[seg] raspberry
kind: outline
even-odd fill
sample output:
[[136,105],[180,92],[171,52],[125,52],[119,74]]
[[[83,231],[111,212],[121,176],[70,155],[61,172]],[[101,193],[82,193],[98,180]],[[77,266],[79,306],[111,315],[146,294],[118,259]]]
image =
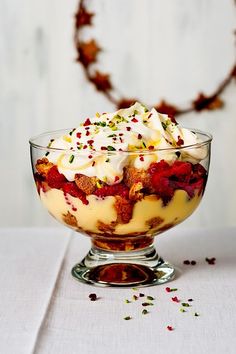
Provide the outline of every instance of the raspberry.
[[152,177],[152,183],[153,187],[157,193],[161,198],[167,198],[166,202],[167,201],[168,203],[168,199],[173,197],[174,192],[174,188],[172,187],[168,178],[168,176],[167,172],[163,171],[164,172],[154,174]]
[[204,178],[202,178],[206,176],[206,171],[203,166],[199,164],[193,165],[188,162],[176,161],[171,165],[170,165],[162,159],[160,162],[151,164],[148,171],[150,173],[152,185],[157,194],[161,197],[165,205],[172,198],[175,190],[180,189],[185,190],[188,194],[191,199],[193,197],[196,189],[199,190],[199,194],[203,190],[204,186]]
[[200,177],[206,177],[207,173],[206,169],[200,164],[198,163],[194,165],[193,166],[193,177],[197,178]]
[[128,199],[129,194],[129,190],[124,184],[120,183],[119,184],[111,185],[107,185],[103,187],[96,190],[94,194],[99,197],[113,196],[118,195],[124,198]]
[[187,162],[175,161],[173,165],[171,166],[171,170],[172,174],[178,177],[190,175],[192,171],[192,167],[191,163]]
[[74,182],[66,182],[68,183],[64,183],[63,188],[64,193],[69,194],[74,197],[79,198],[82,202],[82,203],[86,205],[88,204],[88,199],[87,201],[85,193],[78,188]]
[[151,175],[157,172],[165,171],[169,169],[170,167],[170,165],[166,162],[163,160],[159,161],[161,162],[155,163],[151,163],[150,167],[149,167],[148,171]]
[[47,180],[48,184],[51,188],[55,188],[58,189],[62,188],[63,184],[67,181],[63,174],[60,174],[58,171],[57,166],[52,166],[48,172],[47,176]]

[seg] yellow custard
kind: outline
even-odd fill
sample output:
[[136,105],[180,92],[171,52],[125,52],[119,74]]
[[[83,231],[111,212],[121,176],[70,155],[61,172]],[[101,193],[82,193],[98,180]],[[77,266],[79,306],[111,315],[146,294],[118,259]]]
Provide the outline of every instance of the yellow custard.
[[137,233],[142,234],[148,233],[152,234],[165,229],[170,225],[176,224],[182,221],[190,215],[196,208],[200,202],[202,195],[199,196],[197,192],[193,198],[189,199],[188,194],[182,190],[176,190],[170,202],[164,207],[162,200],[155,195],[146,196],[141,200],[137,201],[134,205],[132,217],[130,221],[124,224],[116,223],[117,217],[117,213],[115,207],[115,197],[109,195],[103,199],[92,195],[87,196],[88,205],[83,204],[80,199],[64,194],[60,189],[51,189],[44,192],[41,188],[40,193],[40,197],[43,203],[50,213],[60,222],[65,223],[65,216],[69,213],[72,217],[76,225],[70,225],[75,229],[81,229],[89,233],[104,234],[99,227],[99,222],[108,225],[113,225],[112,234],[119,235],[125,235]]

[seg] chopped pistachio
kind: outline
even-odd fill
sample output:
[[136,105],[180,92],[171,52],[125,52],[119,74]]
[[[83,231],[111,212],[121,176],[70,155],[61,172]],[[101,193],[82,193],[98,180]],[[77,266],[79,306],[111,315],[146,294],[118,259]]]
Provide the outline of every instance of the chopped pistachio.
[[116,151],[116,150],[113,146],[109,146],[108,144],[107,149],[109,151]]
[[72,163],[74,159],[75,156],[73,155],[71,155],[69,159],[69,163]]
[[77,128],[73,128],[72,131],[69,132],[70,137],[72,134],[76,129]]
[[146,147],[146,145],[144,141],[142,141],[142,144],[145,149]]
[[148,110],[147,107],[143,104],[140,105],[144,108],[145,113],[149,111]]
[[116,137],[118,135],[114,134],[111,134],[106,137]]
[[167,128],[167,124],[166,124],[163,122],[161,123],[164,130],[168,129]]
[[155,300],[154,297],[150,296],[147,296],[147,299],[150,300]]
[[145,315],[149,313],[146,309],[143,309],[142,314]]

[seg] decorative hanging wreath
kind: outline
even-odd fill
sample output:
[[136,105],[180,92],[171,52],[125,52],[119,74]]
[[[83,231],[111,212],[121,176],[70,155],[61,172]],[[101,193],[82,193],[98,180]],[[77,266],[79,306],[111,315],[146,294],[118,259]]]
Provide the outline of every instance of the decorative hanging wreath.
[[[96,14],[88,11],[84,0],[80,0],[78,6],[75,16],[74,41],[77,54],[76,61],[82,65],[86,79],[95,86],[95,88],[105,96],[111,102],[118,108],[126,108],[139,99],[135,98],[123,97],[117,99],[118,95],[111,80],[111,75],[100,71],[92,69],[92,64],[96,63],[99,52],[102,50],[95,39],[91,39],[85,42],[82,37],[81,30],[86,26],[92,26],[92,19]],[[182,108],[184,107],[177,106],[165,100],[162,100],[153,106],[160,112],[168,114],[170,116],[182,115],[193,111],[198,112],[205,110],[215,110],[223,107],[224,103],[221,97],[223,93],[229,85],[233,79],[236,79],[236,61],[227,75],[210,95],[206,95],[201,91],[191,102],[188,107]]]

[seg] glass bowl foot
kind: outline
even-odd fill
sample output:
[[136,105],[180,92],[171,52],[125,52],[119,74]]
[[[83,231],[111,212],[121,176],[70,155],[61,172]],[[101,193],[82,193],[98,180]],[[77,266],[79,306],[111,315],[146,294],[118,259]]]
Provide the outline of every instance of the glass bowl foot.
[[84,283],[104,287],[142,287],[162,284],[173,279],[175,275],[175,270],[172,265],[165,261],[158,255],[154,246],[153,245],[139,251],[121,252],[113,252],[92,247],[85,258],[79,263],[74,266],[72,270],[72,276],[76,279]]

